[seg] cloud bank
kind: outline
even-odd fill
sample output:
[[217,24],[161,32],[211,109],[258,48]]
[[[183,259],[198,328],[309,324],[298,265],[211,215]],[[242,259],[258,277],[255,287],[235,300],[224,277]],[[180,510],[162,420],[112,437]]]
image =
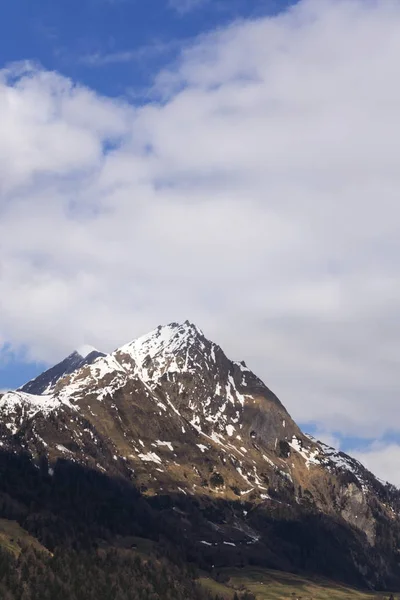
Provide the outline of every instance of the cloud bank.
[[13,65],[0,71],[0,298],[0,340],[16,349],[24,348],[29,358],[52,361],[84,342],[108,351],[161,323],[188,318],[196,322],[234,358],[244,359],[282,399],[297,421],[312,422],[323,431],[376,438],[400,429],[393,417],[399,393],[400,285],[400,168],[400,82],[397,76],[400,51],[400,5],[397,1],[303,0],[285,14],[240,22],[194,41],[178,62],[155,77],[156,100],[143,106],[102,96],[55,73],[30,65]]

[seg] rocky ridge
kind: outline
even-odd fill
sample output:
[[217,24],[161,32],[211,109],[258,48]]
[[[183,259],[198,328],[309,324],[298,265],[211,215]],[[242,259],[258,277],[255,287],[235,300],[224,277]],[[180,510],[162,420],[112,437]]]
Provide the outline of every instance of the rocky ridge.
[[92,364],[97,358],[106,356],[91,346],[85,346],[73,352],[62,361],[44,372],[37,377],[23,385],[18,391],[25,392],[34,395],[51,394],[57,382],[66,375],[74,372],[85,365]]

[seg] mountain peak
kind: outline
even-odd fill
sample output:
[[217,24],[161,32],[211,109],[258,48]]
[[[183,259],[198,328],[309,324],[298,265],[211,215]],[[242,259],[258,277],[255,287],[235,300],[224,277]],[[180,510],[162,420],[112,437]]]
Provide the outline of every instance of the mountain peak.
[[159,326],[151,332],[140,337],[121,347],[118,351],[128,353],[133,357],[138,364],[142,363],[149,355],[152,360],[156,356],[163,353],[172,354],[189,345],[199,337],[203,337],[202,331],[196,326],[188,321],[181,323],[173,322],[164,326]]
[[195,347],[205,347],[205,339],[200,329],[188,321],[180,323],[173,322],[164,326],[159,326],[149,333],[134,340],[118,349],[115,354],[124,354],[130,356],[135,363],[137,372],[144,381],[152,380],[156,381],[166,372],[177,372],[186,371],[188,367],[189,355]]
[[106,356],[91,346],[86,345],[81,347],[73,352],[63,360],[47,370],[34,379],[28,382],[19,389],[19,391],[38,396],[52,393],[58,381],[66,375],[71,374],[87,364],[92,364],[97,358]]
[[173,336],[177,335],[183,338],[191,337],[204,336],[202,330],[193,323],[188,320],[181,322],[173,322],[163,326],[159,326],[152,332],[148,335],[158,332],[168,332]]
[[85,344],[76,349],[76,353],[80,355],[84,359],[94,352],[99,353],[97,349],[90,345]]

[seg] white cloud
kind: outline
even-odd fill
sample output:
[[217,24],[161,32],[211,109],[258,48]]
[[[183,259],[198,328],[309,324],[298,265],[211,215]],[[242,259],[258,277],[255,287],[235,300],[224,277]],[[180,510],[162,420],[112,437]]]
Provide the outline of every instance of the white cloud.
[[15,348],[26,347],[32,358],[50,360],[85,342],[108,350],[165,321],[193,319],[234,358],[244,358],[279,396],[297,420],[315,422],[320,430],[358,436],[380,436],[390,429],[400,430],[392,418],[399,392],[400,284],[400,250],[399,219],[400,83],[397,76],[397,57],[400,52],[400,3],[387,1],[307,0],[282,16],[242,22],[196,41],[174,68],[159,74],[156,84],[162,100],[143,107],[102,97],[57,75],[33,68],[17,73],[15,67],[3,72],[0,84],[0,298],[0,337]]

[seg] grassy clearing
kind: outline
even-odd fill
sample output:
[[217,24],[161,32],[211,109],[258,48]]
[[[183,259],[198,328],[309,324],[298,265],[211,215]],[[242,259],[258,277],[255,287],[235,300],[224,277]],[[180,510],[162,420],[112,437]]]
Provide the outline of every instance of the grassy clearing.
[[209,577],[203,575],[199,577],[199,582],[202,587],[206,588],[213,596],[217,595],[227,600],[231,600],[233,598],[235,591],[232,587],[229,587],[229,584],[222,584]]
[[304,600],[377,600],[389,597],[389,594],[364,592],[344,585],[320,578],[309,578],[299,575],[264,569],[251,567],[240,569],[227,569],[222,571],[229,579],[223,584],[217,582],[206,576],[200,577],[200,583],[214,594],[231,599],[236,591],[240,597],[241,593],[249,592],[255,596],[257,600],[293,600],[297,598]]
[[1,547],[16,556],[20,556],[19,555],[23,546],[31,546],[40,551],[48,553],[47,549],[42,546],[37,539],[34,538],[15,521],[0,519],[0,547]]

